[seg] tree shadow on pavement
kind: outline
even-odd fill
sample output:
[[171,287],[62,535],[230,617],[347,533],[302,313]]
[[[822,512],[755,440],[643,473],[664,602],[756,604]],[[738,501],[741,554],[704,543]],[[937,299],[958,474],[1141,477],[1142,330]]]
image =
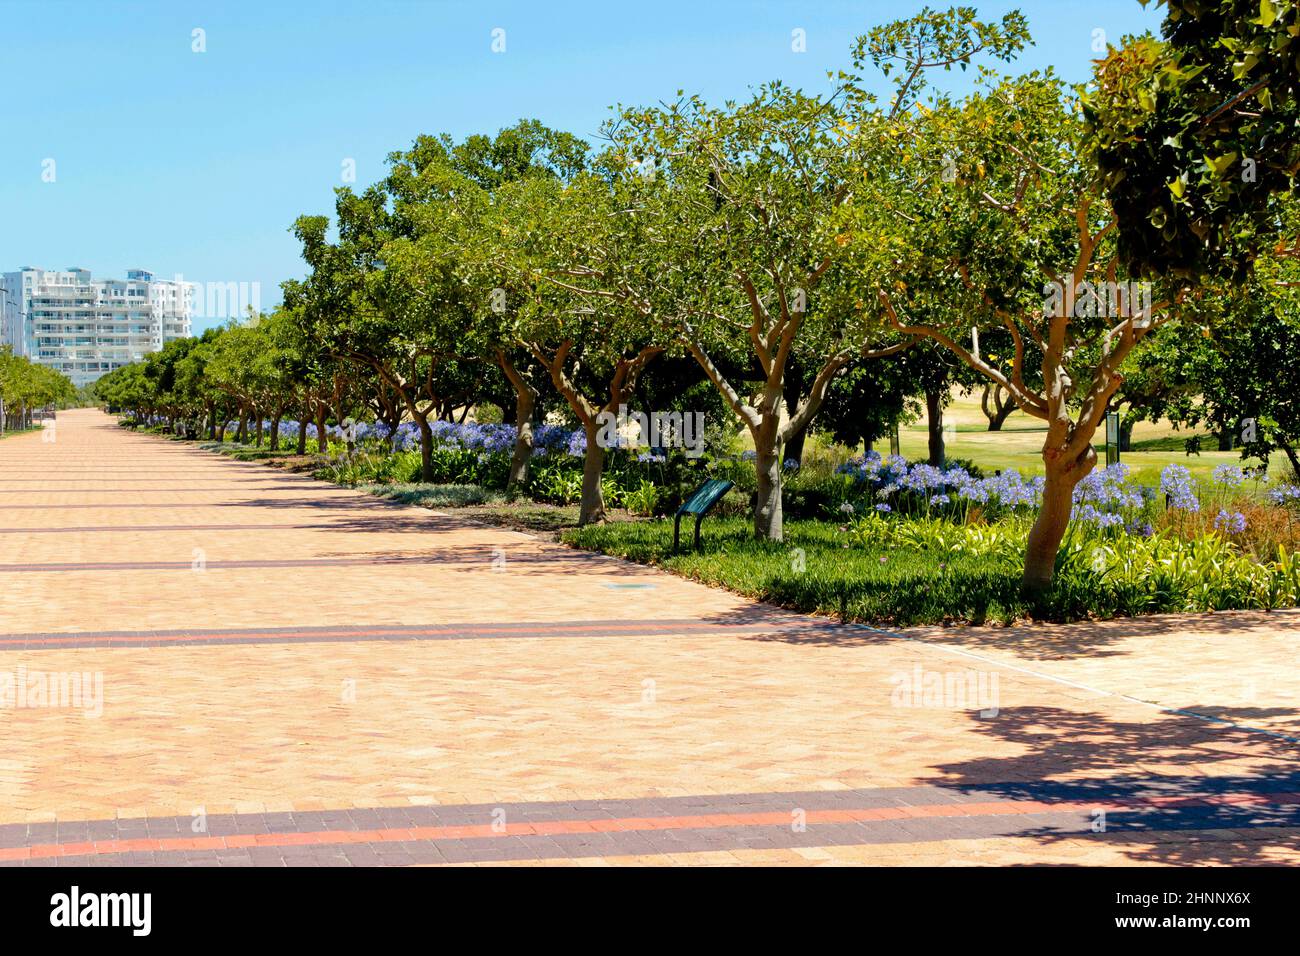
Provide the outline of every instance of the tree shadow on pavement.
[[[842,624],[836,619],[824,617],[814,618],[825,626],[817,634],[798,629],[786,632],[778,630],[751,639],[829,646],[857,646],[907,638],[974,651],[1008,652],[1026,661],[1061,661],[1079,658],[1096,659],[1125,656],[1124,642],[1134,639],[1156,638],[1173,639],[1232,634],[1248,641],[1253,633],[1300,626],[1300,611],[1275,611],[1185,615],[1165,615],[1063,624],[1022,623],[1006,627],[963,626],[945,627],[930,626],[895,628],[885,625]],[[800,614],[769,605],[773,611],[791,618]]]
[[[1300,743],[1281,735],[1214,723],[1181,714],[1154,712],[1151,720],[1122,721],[1095,711],[1033,706],[1001,709],[992,719],[971,715],[974,732],[1020,749],[1012,756],[979,756],[938,765],[943,785],[999,799],[1139,805],[1106,811],[1102,833],[1085,824],[1075,831],[1043,826],[1022,830],[1016,835],[1046,844],[1062,841],[1102,840],[1135,862],[1181,865],[1281,863],[1288,847],[1292,864],[1300,847]],[[1222,719],[1241,724],[1297,716],[1293,708],[1214,708]]]
[[1027,622],[1008,627],[915,628],[908,631],[911,636],[930,641],[961,646],[969,650],[985,649],[1011,652],[1021,657],[1036,660],[1067,660],[1079,657],[1098,658],[1125,654],[1118,645],[1131,639],[1157,638],[1170,640],[1227,634],[1240,635],[1244,641],[1255,632],[1300,626],[1300,611],[1285,610],[1269,612],[1238,612],[1195,614],[1169,614],[1061,624]]

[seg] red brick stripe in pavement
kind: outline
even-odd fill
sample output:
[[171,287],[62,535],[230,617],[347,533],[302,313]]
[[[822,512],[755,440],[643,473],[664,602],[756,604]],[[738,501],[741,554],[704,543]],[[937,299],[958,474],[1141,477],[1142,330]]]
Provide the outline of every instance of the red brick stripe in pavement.
[[[712,849],[841,845],[987,838],[1050,831],[1060,835],[1089,833],[1098,810],[1113,815],[1135,812],[1136,830],[1196,829],[1197,819],[1179,820],[1179,811],[1225,811],[1235,818],[1204,820],[1205,828],[1300,827],[1300,792],[1250,792],[1071,800],[982,800],[981,794],[943,793],[938,787],[880,791],[892,806],[854,805],[881,802],[870,790],[841,794],[751,794],[665,800],[600,801],[610,812],[599,816],[556,813],[556,804],[537,804],[539,819],[529,820],[531,804],[471,808],[477,819],[500,817],[492,822],[469,822],[462,808],[420,808],[233,816],[228,824],[257,823],[257,827],[219,835],[190,833],[193,817],[140,822],[146,834],[96,838],[118,821],[84,821],[30,826],[28,830],[53,827],[75,837],[0,848],[0,862],[24,864],[58,857],[67,861],[149,853],[151,863],[221,861],[230,851],[246,851],[247,862],[282,864],[287,848],[312,848],[291,862],[306,862],[319,851],[347,858],[349,847],[381,848],[375,862],[446,862],[601,855],[632,855]],[[618,814],[629,809],[652,810],[694,800],[713,811],[731,802],[743,805],[719,812]],[[841,796],[842,807],[800,809],[799,804]],[[1270,818],[1244,816],[1251,808],[1287,808]],[[332,817],[350,826],[327,829],[302,828]],[[418,824],[419,816],[437,820],[440,813],[463,818],[458,822]],[[369,815],[380,821],[402,819],[399,825],[357,827]],[[0,826],[0,841],[11,842],[19,825]],[[745,808],[744,803],[786,806],[780,810]],[[913,793],[925,803],[903,803]],[[383,860],[383,847],[392,851],[389,861]],[[183,834],[160,837],[155,831]],[[937,794],[948,802],[931,802]]]

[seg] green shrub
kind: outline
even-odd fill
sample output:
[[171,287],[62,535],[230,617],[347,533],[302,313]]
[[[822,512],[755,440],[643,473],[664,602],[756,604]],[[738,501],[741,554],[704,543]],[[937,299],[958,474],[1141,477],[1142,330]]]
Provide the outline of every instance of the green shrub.
[[630,512],[637,515],[650,516],[655,514],[660,495],[659,489],[653,482],[643,479],[635,490],[624,493],[622,503]]
[[1280,549],[1277,561],[1261,561],[1242,553],[1223,536],[1213,531],[1188,541],[1165,532],[1145,539],[1100,540],[1081,537],[1067,541],[1057,558],[1056,586],[1073,594],[1082,591],[1098,596],[1094,603],[1109,613],[1128,614],[1175,611],[1196,612],[1235,609],[1275,608],[1300,604],[1300,583],[1296,576],[1298,556]]
[[577,458],[566,460],[558,458],[544,463],[534,462],[530,470],[526,491],[530,496],[538,500],[560,504],[570,504],[580,500],[582,491],[582,472],[580,463],[575,466],[568,462],[578,462]]
[[1029,526],[1028,521],[1013,518],[994,525],[960,524],[938,517],[921,517],[906,519],[886,518],[873,511],[854,521],[848,531],[848,538],[859,547],[900,547],[915,551],[940,555],[977,557],[1013,570],[1021,567]]

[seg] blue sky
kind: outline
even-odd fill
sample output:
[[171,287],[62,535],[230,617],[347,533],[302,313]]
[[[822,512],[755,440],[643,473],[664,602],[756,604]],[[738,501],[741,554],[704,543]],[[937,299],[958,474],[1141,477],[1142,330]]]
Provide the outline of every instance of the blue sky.
[[[919,11],[920,2],[717,2],[478,3],[431,0],[286,3],[275,2],[139,3],[134,2],[0,2],[0,80],[8,105],[0,141],[0,268],[83,266],[98,275],[120,275],[133,266],[197,281],[259,283],[264,308],[279,301],[279,282],[305,271],[289,226],[299,213],[330,213],[345,159],[355,160],[358,186],[380,177],[385,155],[423,133],[492,132],[525,116],[592,138],[613,103],[651,103],[684,89],[718,101],[775,78],[811,91],[826,88],[826,70],[845,66],[853,38],[873,25]],[[1017,4],[974,2],[990,18],[1016,5],[1028,15],[1036,45],[1018,61],[1025,70],[1052,65],[1069,80],[1083,80],[1089,71],[1095,29],[1111,40],[1158,26],[1159,13],[1133,0],[1034,0]],[[807,53],[791,52],[791,31],[805,30]],[[194,29],[205,31],[206,53],[191,52]],[[492,52],[492,30],[505,30],[505,53]],[[42,181],[48,159],[54,159],[54,182]]]

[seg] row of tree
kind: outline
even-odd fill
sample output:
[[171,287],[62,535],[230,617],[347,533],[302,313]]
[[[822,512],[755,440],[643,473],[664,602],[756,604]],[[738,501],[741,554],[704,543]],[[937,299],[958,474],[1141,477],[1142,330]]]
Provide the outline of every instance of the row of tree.
[[[988,23],[963,6],[878,27],[856,41],[850,69],[833,73],[830,92],[815,96],[771,82],[745,100],[712,107],[695,97],[615,112],[599,148],[530,120],[492,137],[424,137],[390,157],[388,175],[366,190],[337,189],[334,217],[304,216],[294,225],[310,274],[284,285],[284,307],[272,316],[183,343],[109,377],[103,393],[116,403],[170,416],[201,407],[215,436],[233,410],[242,422],[277,421],[290,410],[324,434],[326,419],[363,406],[384,422],[413,421],[429,467],[433,421],[495,393],[483,373],[490,363],[509,385],[518,435],[512,481],[528,467],[532,423],[545,385],[587,432],[581,520],[602,520],[600,417],[642,396],[652,368],[668,368],[651,400],[702,402],[701,377],[713,404],[749,431],[757,470],[756,536],[782,538],[782,463],[825,409],[836,437],[856,441],[879,435],[907,397],[924,393],[934,422],[952,384],[985,383],[993,400],[1045,421],[1046,491],[1025,559],[1027,588],[1046,587],[1068,521],[1073,488],[1094,466],[1093,435],[1117,402],[1154,404],[1125,386],[1125,372],[1163,324],[1197,330],[1246,315],[1253,282],[1266,281],[1271,301],[1290,264],[1279,241],[1294,224],[1297,106],[1292,60],[1300,49],[1295,5],[1189,2],[1169,1],[1164,38],[1131,38],[1097,63],[1092,83],[1071,89],[1049,70],[1013,76],[989,65],[1011,61],[1030,39],[1019,12]],[[934,79],[973,67],[975,90],[956,95]],[[870,67],[892,82],[892,96],[875,96],[862,76]]]
[[54,369],[14,354],[11,345],[0,346],[0,436],[8,429],[22,429],[32,427],[34,413],[48,407],[65,404],[74,401],[76,391],[70,380]]

